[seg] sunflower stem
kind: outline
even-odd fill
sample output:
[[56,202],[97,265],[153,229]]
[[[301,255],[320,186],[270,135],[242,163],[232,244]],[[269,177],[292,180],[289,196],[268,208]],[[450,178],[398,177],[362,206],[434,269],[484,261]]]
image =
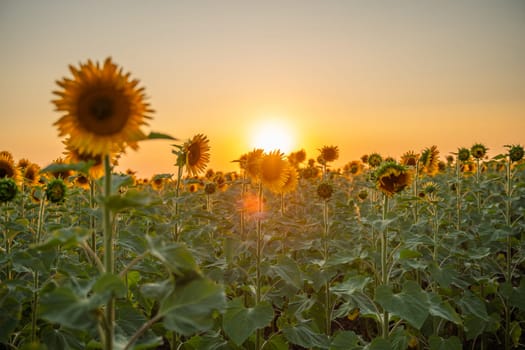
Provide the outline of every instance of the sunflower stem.
[[[90,228],[91,234],[91,250],[96,253],[97,249],[96,247],[97,243],[96,241],[96,237],[95,218],[93,214],[90,214],[89,221]],[[89,198],[89,206],[91,210],[93,210],[95,206],[95,200],[94,202],[95,192],[94,181],[91,179],[89,179],[89,185],[90,189]]]
[[[381,284],[387,287],[388,283],[388,276],[387,259],[388,255],[387,248],[387,226],[381,231]],[[383,312],[382,335],[383,338],[388,338],[389,328],[389,315],[388,311],[384,310]],[[384,198],[382,218],[384,222],[386,219],[388,211],[388,196],[384,193]]]
[[[328,210],[328,200],[325,199],[323,202],[323,224],[324,228],[323,233],[323,247],[324,263],[326,267],[329,255],[329,233]],[[330,290],[330,280],[328,279],[325,283],[325,330],[327,335],[330,336],[331,334],[331,313]]]
[[[39,299],[39,295],[38,291],[39,285],[39,275],[38,271],[34,271],[33,288],[33,298],[31,312],[31,341],[36,343],[37,325],[37,310]],[[37,229],[35,237],[35,244],[37,245],[40,243],[42,227],[44,218],[45,200],[41,199],[39,207],[39,210],[37,222]]]
[[[262,204],[263,198],[263,187],[261,182],[259,182],[258,187],[258,211],[256,233],[256,298],[255,303],[256,305],[260,304],[261,300],[261,264],[263,243],[262,232],[262,220],[263,208]],[[261,329],[256,329],[256,339],[255,350],[261,350],[261,340],[262,334]]]
[[175,242],[178,241],[179,237],[179,205],[180,187],[183,171],[183,167],[182,165],[178,165],[177,180],[176,186],[175,201],[175,214],[176,220],[175,218],[174,233],[173,238]]
[[[110,209],[108,205],[108,202],[111,195],[111,168],[109,155],[104,155],[104,173],[105,171],[104,182],[103,221],[104,254],[104,261],[103,259],[106,274],[114,274],[114,263],[113,240],[112,223]],[[105,311],[105,318],[106,324],[104,342],[104,350],[113,350],[115,313],[115,301],[113,295],[107,303]]]

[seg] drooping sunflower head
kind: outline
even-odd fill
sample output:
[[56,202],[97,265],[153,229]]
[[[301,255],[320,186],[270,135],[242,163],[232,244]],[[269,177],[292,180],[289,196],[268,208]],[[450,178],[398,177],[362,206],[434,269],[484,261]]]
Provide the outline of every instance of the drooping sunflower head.
[[288,174],[287,178],[281,189],[281,193],[288,193],[293,192],[297,188],[298,182],[298,171],[294,166],[290,165],[289,165],[287,170]]
[[70,65],[69,69],[74,78],[64,78],[56,83],[61,88],[53,93],[59,97],[53,101],[57,111],[63,113],[62,117],[54,123],[58,128],[60,137],[69,135],[71,146],[82,154],[89,154],[95,156],[124,151],[128,146],[134,149],[138,149],[138,141],[145,139],[146,135],[141,131],[140,127],[147,124],[146,120],[151,118],[150,114],[154,112],[145,101],[144,88],[138,88],[139,81],[130,77],[130,73],[123,73],[122,68],[113,63],[111,58],[107,58],[102,65],[89,60],[85,63],[81,63],[78,68]]
[[333,192],[333,185],[327,182],[323,182],[319,184],[317,188],[317,193],[320,198],[324,200],[328,200],[332,196]]
[[243,169],[246,175],[250,178],[256,180],[259,178],[260,173],[261,161],[263,157],[264,151],[261,149],[254,149],[254,150],[242,156],[239,161],[241,169]]
[[471,147],[470,152],[474,158],[478,159],[482,159],[485,156],[488,149],[482,144],[480,143],[476,143]]
[[511,162],[516,162],[521,161],[524,157],[524,148],[520,145],[513,145],[509,146],[506,146],[509,148],[508,155],[509,153],[509,158]]
[[32,163],[27,166],[24,169],[22,176],[24,181],[29,184],[32,185],[38,183],[40,179],[40,168],[37,164],[33,163]]
[[17,166],[20,170],[22,173],[31,163],[27,158],[23,158],[18,160]]
[[16,183],[12,178],[4,177],[5,178],[0,178],[0,203],[4,203],[12,201],[15,197],[18,192],[18,187]]
[[402,155],[400,160],[400,164],[407,166],[415,167],[416,166],[419,159],[419,154],[417,154],[413,151],[407,151]]
[[217,189],[217,184],[214,182],[207,182],[204,186],[204,190],[205,194],[210,195],[215,193]]
[[283,154],[278,150],[268,153],[263,155],[260,162],[260,179],[262,184],[271,191],[275,193],[280,193],[283,187],[286,182],[289,175],[289,171],[290,167],[287,161],[283,160]]
[[3,152],[0,156],[0,178],[11,178],[17,180],[19,175],[19,172],[17,167],[16,166],[12,157],[10,154]]
[[422,151],[421,156],[419,160],[421,164],[421,170],[428,175],[431,176],[435,175],[439,169],[439,151],[435,145],[427,148]]
[[432,181],[427,181],[421,186],[421,190],[419,194],[419,197],[425,199],[433,204],[442,200],[441,197],[439,197],[438,193],[440,189],[440,185]]
[[332,162],[338,159],[339,157],[339,151],[338,146],[323,146],[320,150],[319,149],[320,153],[318,160],[321,164],[325,164],[328,162]]
[[383,161],[383,159],[381,155],[377,153],[373,153],[368,156],[368,163],[370,167],[375,168],[379,166]]
[[401,191],[411,184],[412,179],[413,175],[412,171],[403,165],[392,162],[386,162],[381,165],[375,172],[374,176],[376,183],[376,187],[389,197]]
[[[69,170],[61,170],[59,171],[53,171],[49,173],[52,175],[50,176],[58,179],[59,178],[67,181],[69,177],[73,175],[73,171]],[[53,164],[67,164],[66,160],[60,157],[53,161]]]
[[47,199],[52,203],[59,203],[63,201],[64,201],[66,193],[66,186],[64,182],[61,178],[57,178],[51,180],[47,183],[45,192],[46,196]]
[[185,155],[185,164],[187,171],[190,176],[196,176],[205,170],[210,158],[209,149],[210,151],[209,141],[205,135],[201,134],[197,134],[191,139],[186,142],[183,146],[183,151]]
[[301,149],[301,150],[294,152],[290,153],[287,158],[290,163],[295,167],[297,167],[306,160],[306,153],[304,149]]

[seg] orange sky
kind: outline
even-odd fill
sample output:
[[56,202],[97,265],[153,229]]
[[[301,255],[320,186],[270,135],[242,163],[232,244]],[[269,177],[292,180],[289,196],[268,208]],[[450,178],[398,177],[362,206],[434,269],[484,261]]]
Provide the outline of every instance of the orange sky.
[[[311,1],[307,0],[254,2],[248,1],[79,1],[30,1],[0,0],[0,150],[8,150],[17,158],[27,158],[43,166],[62,154],[63,148],[53,123],[60,117],[51,104],[56,81],[69,74],[67,66],[91,59],[102,60],[108,56],[141,81],[156,112],[148,130],[163,132],[185,140],[198,133],[207,134],[212,148],[210,166],[217,170],[237,170],[230,161],[251,150],[257,123],[269,119],[284,121],[294,132],[294,149],[305,149],[309,157],[316,158],[318,149],[325,145],[338,145],[341,155],[338,166],[373,151],[396,157],[409,150],[418,151],[435,144],[444,156],[460,147],[469,147],[476,142],[483,142],[493,155],[502,151],[505,144],[525,144],[525,3],[521,1],[450,0],[430,1]],[[121,161],[121,167],[136,169],[143,176],[176,171],[169,141],[149,141],[141,144],[139,152],[130,151]]]

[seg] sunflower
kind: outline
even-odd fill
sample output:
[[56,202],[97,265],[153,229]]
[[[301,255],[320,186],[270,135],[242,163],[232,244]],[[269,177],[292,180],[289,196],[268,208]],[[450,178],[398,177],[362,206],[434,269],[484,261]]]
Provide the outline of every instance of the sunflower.
[[524,148],[520,145],[514,145],[510,146],[506,146],[509,148],[509,153],[508,151],[510,161],[513,162],[517,162],[523,159],[524,155]]
[[469,160],[470,156],[470,150],[467,148],[463,147],[458,149],[457,156],[458,160],[462,162],[466,162]]
[[199,134],[194,136],[191,140],[187,141],[183,146],[183,151],[185,155],[185,163],[187,171],[190,176],[196,176],[200,173],[204,171],[210,158],[209,152],[210,148],[209,145],[209,141],[206,136]]
[[438,172],[439,168],[439,151],[435,145],[429,147],[422,151],[421,156],[419,160],[422,166],[421,167],[422,171],[428,175],[433,176]]
[[[89,169],[89,174],[93,179],[97,179],[101,177],[104,173],[103,160],[103,156],[99,154],[97,155],[93,155],[86,153],[82,153],[75,149],[70,143],[70,139],[66,139],[63,143],[65,144],[66,150],[65,154],[65,163],[77,163],[81,162],[92,163],[92,165]],[[112,159],[112,163],[115,165],[117,161]]]
[[24,181],[29,184],[35,184],[39,182],[40,178],[39,176],[40,172],[40,168],[37,164],[33,163],[31,163],[24,168],[22,176]]
[[149,182],[153,190],[157,191],[161,191],[164,187],[165,182],[165,178],[160,176],[155,175]]
[[[71,170],[63,170],[59,171],[55,171],[51,172],[51,175],[55,178],[60,178],[64,180],[67,180],[71,175],[72,177],[73,173]],[[53,162],[53,164],[66,164],[66,160],[60,157]]]
[[407,166],[411,166],[414,167],[416,166],[419,159],[419,154],[417,154],[413,151],[407,151],[402,155],[400,160],[400,164]]
[[392,196],[392,195],[401,191],[405,188],[411,184],[413,173],[404,166],[393,162],[382,163],[382,166],[377,169],[375,173],[376,185],[378,189],[388,196]]
[[7,160],[12,163],[14,163],[14,159],[11,153],[12,152],[6,151],[0,151],[0,158],[3,158]]
[[306,153],[304,149],[298,151],[290,153],[287,158],[290,163],[295,167],[298,167],[299,165],[300,164],[306,160]]
[[264,152],[262,149],[255,149],[248,153],[241,156],[239,162],[240,162],[240,166],[244,171],[248,177],[254,179],[258,179],[260,172],[260,167]]
[[60,119],[53,124],[58,128],[60,136],[69,135],[71,146],[81,154],[104,155],[114,152],[122,152],[128,146],[135,150],[138,148],[138,141],[145,139],[146,135],[139,129],[143,125],[147,125],[146,120],[152,118],[148,115],[153,112],[145,101],[144,88],[136,88],[140,81],[130,78],[130,73],[123,73],[122,69],[114,63],[107,57],[102,66],[89,60],[77,68],[70,65],[69,69],[73,76],[73,79],[65,78],[55,83],[62,89],[52,92],[59,97],[52,101],[56,107],[56,111],[64,113]]
[[344,168],[343,168],[345,173],[350,174],[356,176],[360,174],[362,172],[363,168],[363,164],[362,162],[358,160],[354,160],[344,166]]
[[210,195],[215,193],[217,188],[217,184],[213,182],[207,182],[204,186],[204,192],[208,195]]
[[333,192],[333,188],[332,184],[325,182],[323,182],[319,184],[316,191],[319,197],[324,200],[327,200],[332,196]]
[[80,174],[78,174],[75,178],[74,182],[76,186],[77,186],[83,189],[90,189],[90,180],[87,176]]
[[19,175],[18,168],[16,167],[13,159],[8,152],[2,152],[2,154],[0,154],[0,178],[11,178],[17,180]]
[[318,162],[322,164],[326,164],[328,162],[332,162],[338,159],[339,157],[339,151],[338,146],[324,146],[319,150],[320,154],[318,158]]
[[6,177],[4,178],[0,178],[0,202],[3,203],[9,202],[13,200],[18,192],[18,187],[15,181],[11,178]]
[[290,164],[287,168],[288,175],[286,180],[282,187],[280,192],[283,193],[288,193],[292,192],[297,188],[298,182],[298,172],[296,168]]
[[287,180],[289,172],[289,167],[288,163],[284,160],[281,152],[277,150],[263,155],[260,162],[260,172],[259,177],[263,185],[271,191],[275,193],[280,193],[283,187]]
[[470,152],[474,158],[478,159],[482,159],[485,156],[488,149],[482,144],[480,143],[476,143],[471,147]]
[[379,166],[383,161],[383,159],[381,155],[377,153],[373,153],[369,155],[367,161],[370,167],[375,168]]
[[24,158],[23,158],[18,161],[17,166],[21,171],[22,173],[31,163],[28,159]]
[[50,181],[48,183],[45,190],[46,197],[50,202],[54,203],[58,203],[62,202],[65,198],[66,192],[66,186],[64,182],[61,178],[57,178]]

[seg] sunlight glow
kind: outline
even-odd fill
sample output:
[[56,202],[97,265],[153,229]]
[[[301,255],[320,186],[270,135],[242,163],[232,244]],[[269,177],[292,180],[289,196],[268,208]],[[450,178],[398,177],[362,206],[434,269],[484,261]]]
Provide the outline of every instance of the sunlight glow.
[[294,145],[294,136],[292,130],[284,120],[278,119],[266,119],[260,121],[253,126],[252,130],[250,143],[253,148],[260,148],[267,152],[279,149],[284,154],[291,152]]

